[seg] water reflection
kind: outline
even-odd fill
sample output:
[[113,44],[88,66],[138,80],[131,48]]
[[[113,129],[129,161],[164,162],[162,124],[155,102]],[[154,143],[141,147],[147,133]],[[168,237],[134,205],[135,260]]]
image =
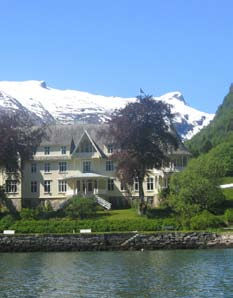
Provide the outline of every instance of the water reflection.
[[233,281],[233,267],[231,263],[233,255],[233,250],[179,250],[173,251],[115,252],[80,252],[58,253],[11,253],[0,254],[0,297],[57,297],[61,296],[66,297],[163,297],[233,297],[232,285]]

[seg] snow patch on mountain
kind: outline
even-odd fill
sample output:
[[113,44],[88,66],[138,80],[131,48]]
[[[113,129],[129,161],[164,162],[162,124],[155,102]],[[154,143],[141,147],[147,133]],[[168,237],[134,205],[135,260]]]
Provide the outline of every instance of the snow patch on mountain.
[[[30,81],[18,82],[4,81],[0,81],[0,108],[5,107],[21,109],[23,108],[38,116],[44,122],[53,122],[54,120],[66,124],[76,121],[95,123],[100,123],[106,121],[110,116],[112,111],[116,109],[123,108],[128,102],[134,102],[137,98],[126,98],[111,96],[96,95],[75,90],[61,90],[48,87],[44,81],[35,81]],[[177,91],[168,93],[159,97],[153,97],[157,100],[161,100],[171,105],[172,112],[175,114],[175,125],[179,133],[183,139],[188,139],[198,132],[212,120],[214,116],[213,114],[204,113],[193,108],[187,105],[181,93]]]

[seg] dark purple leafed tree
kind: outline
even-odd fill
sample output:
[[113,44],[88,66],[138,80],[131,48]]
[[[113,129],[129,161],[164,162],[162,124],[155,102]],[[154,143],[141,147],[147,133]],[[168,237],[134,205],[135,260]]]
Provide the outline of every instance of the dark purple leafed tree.
[[14,111],[16,112],[0,112],[0,140],[1,144],[0,149],[0,167],[7,169],[7,168],[14,169],[14,175],[20,172],[24,164],[24,162],[32,157],[34,151],[39,145],[43,137],[45,137],[45,127],[39,127],[34,125],[32,119],[27,115],[20,112]]
[[[163,102],[154,100],[152,96],[146,94],[141,90],[141,94],[137,98],[136,102],[127,104],[124,108],[115,111],[109,123],[109,128],[108,133],[113,139],[118,149],[114,153],[112,157],[117,163],[116,173],[123,185],[132,185],[135,178],[137,178],[139,183],[139,190],[140,206],[144,206],[144,197],[143,182],[149,168],[161,168],[163,162],[168,161],[168,149],[176,148],[178,144],[178,138],[172,124],[173,116],[171,113],[170,106]],[[141,213],[142,209],[140,208]]]

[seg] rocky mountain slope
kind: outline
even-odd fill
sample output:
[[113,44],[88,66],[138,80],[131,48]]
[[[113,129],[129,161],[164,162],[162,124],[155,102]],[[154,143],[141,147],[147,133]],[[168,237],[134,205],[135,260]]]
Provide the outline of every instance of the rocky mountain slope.
[[[26,81],[22,82],[0,81],[0,110],[7,109],[20,110],[31,114],[37,122],[43,122],[50,123],[56,121],[64,124],[68,124],[74,121],[93,123],[100,123],[106,121],[110,116],[111,112],[115,109],[122,108],[129,102],[135,101],[135,98],[110,97],[92,94],[75,90],[61,90],[48,87],[44,81]],[[175,115],[175,125],[180,136],[184,139],[189,139],[198,132],[212,120],[214,115],[199,111],[187,105],[181,93],[179,92],[171,92],[159,97],[155,97],[155,100],[162,100],[172,106],[172,111]]]

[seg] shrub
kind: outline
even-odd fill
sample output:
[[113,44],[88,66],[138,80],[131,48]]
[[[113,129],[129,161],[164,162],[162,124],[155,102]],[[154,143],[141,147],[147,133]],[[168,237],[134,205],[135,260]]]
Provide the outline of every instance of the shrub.
[[36,220],[20,220],[15,222],[11,227],[13,229],[17,231],[17,233],[73,233],[74,230],[77,233],[81,229],[90,229],[94,232],[116,232],[141,231],[157,231],[162,230],[163,222],[162,220],[149,220],[145,218],[139,218],[130,220],[126,219],[123,220],[87,219],[80,220],[64,219]]
[[23,208],[20,213],[20,217],[22,220],[26,220],[37,219],[38,213],[38,211],[34,209]]
[[158,208],[147,208],[146,215],[149,218],[166,218],[171,215],[172,215],[173,211],[170,207],[160,207]]
[[227,209],[224,214],[224,218],[225,220],[228,224],[232,224],[233,222],[233,209]]
[[73,197],[65,208],[65,212],[69,217],[74,218],[78,218],[82,219],[86,218],[91,217],[96,214],[96,204],[93,199],[89,198],[75,197]]
[[2,231],[8,229],[10,229],[13,225],[15,223],[15,219],[12,215],[8,214],[9,215],[5,215],[0,221],[0,230]]
[[162,228],[164,230],[177,230],[181,229],[181,227],[180,223],[177,219],[173,218],[165,218],[167,219],[163,219],[163,223]]
[[216,228],[221,227],[225,225],[223,220],[218,216],[214,215],[207,211],[203,211],[202,213],[191,218],[190,223],[190,225],[191,229],[196,230],[203,230],[211,228]]
[[128,199],[124,197],[110,197],[107,199],[111,204],[111,208],[114,209],[127,209],[131,208],[131,203],[130,199]]

